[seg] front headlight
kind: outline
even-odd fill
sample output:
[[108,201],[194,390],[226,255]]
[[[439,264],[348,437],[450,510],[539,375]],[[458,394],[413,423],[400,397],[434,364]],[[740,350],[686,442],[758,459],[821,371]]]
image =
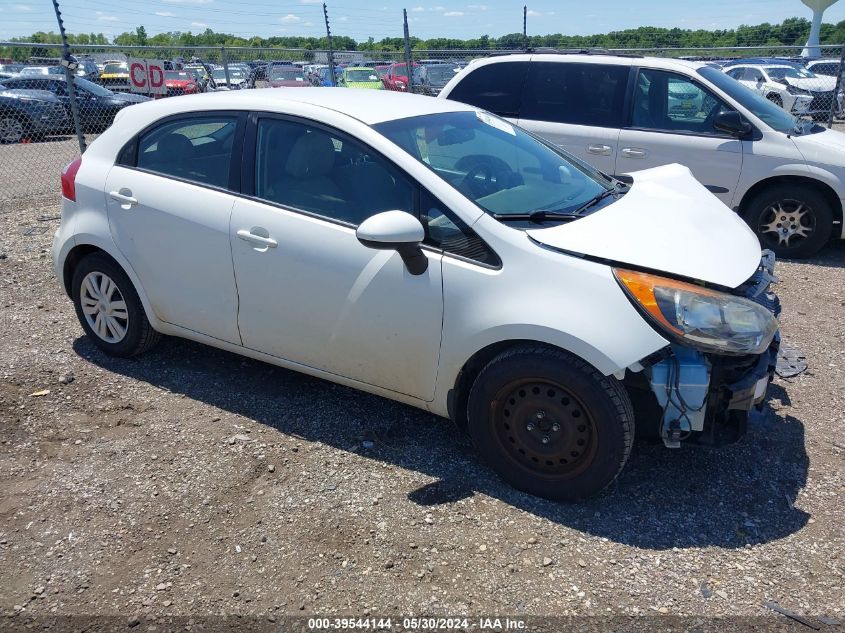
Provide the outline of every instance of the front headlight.
[[760,354],[767,349],[778,327],[776,318],[764,307],[744,298],[660,276],[622,269],[613,268],[614,274],[632,301],[643,309],[661,329],[689,345],[705,351],[727,354]]

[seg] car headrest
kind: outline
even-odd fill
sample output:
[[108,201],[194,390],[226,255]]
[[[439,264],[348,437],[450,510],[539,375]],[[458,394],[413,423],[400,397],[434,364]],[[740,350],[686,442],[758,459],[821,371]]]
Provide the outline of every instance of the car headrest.
[[325,176],[333,170],[335,159],[335,149],[330,137],[323,133],[312,131],[297,139],[292,148],[286,163],[286,173],[292,177],[298,179],[311,178]]
[[189,139],[183,135],[178,133],[170,133],[159,140],[157,148],[157,153],[159,153],[169,160],[174,160],[189,157],[193,151],[193,145]]

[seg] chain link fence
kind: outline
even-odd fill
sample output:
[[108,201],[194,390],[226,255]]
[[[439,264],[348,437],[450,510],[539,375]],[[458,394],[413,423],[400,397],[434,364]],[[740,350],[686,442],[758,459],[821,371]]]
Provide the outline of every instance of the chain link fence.
[[[211,91],[312,86],[401,91],[436,96],[455,74],[475,59],[519,51],[459,50],[340,51],[242,47],[196,47],[192,48],[71,45],[70,67],[62,66],[60,45],[0,43],[0,165],[4,175],[0,195],[0,205],[22,198],[43,195],[57,203],[60,170],[113,121],[117,112],[138,102]],[[799,117],[809,119],[826,126],[837,125],[845,118],[842,47],[822,46],[822,58],[808,62],[800,57],[802,47],[759,47],[698,49],[615,49],[607,52],[623,55],[659,56],[702,61],[717,66],[762,96]],[[130,75],[133,61],[156,60],[163,72],[155,94],[133,87]],[[76,98],[71,98],[70,78]],[[673,95],[683,101],[684,94]]]

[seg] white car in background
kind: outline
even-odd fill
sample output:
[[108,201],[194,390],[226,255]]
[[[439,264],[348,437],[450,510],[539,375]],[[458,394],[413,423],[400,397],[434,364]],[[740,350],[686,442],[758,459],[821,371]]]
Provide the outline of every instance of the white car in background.
[[724,71],[751,89],[791,112],[801,115],[808,115],[819,118],[825,118],[829,115],[836,87],[836,78],[822,75],[818,75],[807,69],[794,64],[737,65],[725,67]]
[[518,54],[497,56],[475,61],[457,75],[438,96],[487,109],[552,142],[605,173],[626,177],[640,170],[675,163],[686,165],[703,185],[744,218],[766,249],[774,250],[779,257],[810,257],[832,238],[845,237],[842,220],[845,195],[845,135],[793,116],[711,65],[678,59],[597,54]]
[[480,453],[505,480],[522,490],[555,500],[596,494],[614,480],[628,457],[635,431],[660,438],[671,448],[684,443],[719,445],[743,436],[748,411],[764,400],[778,349],[777,299],[769,289],[774,262],[742,221],[678,165],[638,173],[629,186],[609,178],[500,118],[457,102],[383,91],[303,89],[224,92],[160,100],[129,108],[62,173],[63,211],[52,249],[56,273],[91,341],[109,355],[130,356],[147,350],[163,334],[180,336],[413,405],[466,425]]
[[791,84],[783,78],[787,73],[798,74],[794,67],[785,65],[776,66],[750,65],[734,65],[723,68],[724,72],[748,88],[791,113],[798,115],[810,114],[812,105],[814,100],[813,95],[808,89]]

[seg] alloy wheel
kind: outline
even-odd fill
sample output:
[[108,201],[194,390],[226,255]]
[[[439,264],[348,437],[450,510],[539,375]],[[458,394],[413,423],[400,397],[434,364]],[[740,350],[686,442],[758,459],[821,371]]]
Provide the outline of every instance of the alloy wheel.
[[771,243],[788,247],[793,247],[814,233],[816,223],[815,216],[812,209],[807,204],[797,200],[782,200],[767,207],[761,215],[758,230],[759,235]]
[[4,117],[0,119],[0,142],[9,143],[16,143],[22,139],[24,134],[23,124],[17,119],[13,117]]
[[128,331],[129,317],[126,303],[116,283],[108,276],[102,272],[94,271],[84,277],[80,289],[80,301],[85,318],[92,331],[105,342],[112,343],[117,343],[124,339]]

